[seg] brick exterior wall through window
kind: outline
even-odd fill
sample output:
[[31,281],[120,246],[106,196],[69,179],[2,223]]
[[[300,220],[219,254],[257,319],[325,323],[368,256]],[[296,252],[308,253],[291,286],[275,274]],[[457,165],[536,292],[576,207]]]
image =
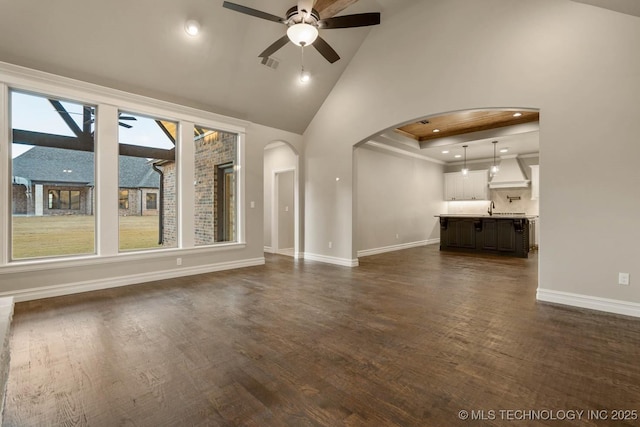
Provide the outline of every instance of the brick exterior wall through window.
[[[223,219],[217,218],[218,206],[218,191],[222,190],[223,183],[218,183],[218,167],[226,165],[237,165],[237,134],[215,131],[207,134],[204,138],[196,139],[195,144],[195,240],[195,245],[209,245],[222,240],[217,234],[218,221]],[[231,215],[235,215],[235,209],[232,210]]]

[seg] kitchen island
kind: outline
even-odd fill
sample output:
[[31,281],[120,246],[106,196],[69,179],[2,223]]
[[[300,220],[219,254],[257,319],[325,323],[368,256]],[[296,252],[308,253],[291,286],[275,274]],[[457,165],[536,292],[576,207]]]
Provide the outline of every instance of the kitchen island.
[[527,258],[530,248],[531,236],[533,232],[536,216],[523,214],[503,214],[490,215],[466,214],[444,214],[438,215],[440,223],[440,251],[476,252],[496,254],[500,255]]

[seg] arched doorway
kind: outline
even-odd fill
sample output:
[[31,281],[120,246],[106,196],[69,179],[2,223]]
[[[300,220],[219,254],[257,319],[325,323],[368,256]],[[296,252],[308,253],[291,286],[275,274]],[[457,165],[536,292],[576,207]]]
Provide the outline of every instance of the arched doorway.
[[[421,117],[384,130],[355,146],[353,187],[354,207],[355,249],[358,257],[393,251],[440,242],[440,227],[436,214],[456,214],[485,215],[490,204],[497,213],[536,216],[527,242],[531,248],[538,248],[539,213],[537,172],[539,163],[539,110],[531,108],[515,108],[511,107],[462,110]],[[448,194],[448,179],[463,175],[463,168],[475,177],[484,176],[479,192],[474,179],[455,180],[469,184],[461,188],[474,188],[473,192],[462,191],[462,196]],[[507,168],[493,176],[491,172],[492,166],[508,162],[521,172],[519,183]]]

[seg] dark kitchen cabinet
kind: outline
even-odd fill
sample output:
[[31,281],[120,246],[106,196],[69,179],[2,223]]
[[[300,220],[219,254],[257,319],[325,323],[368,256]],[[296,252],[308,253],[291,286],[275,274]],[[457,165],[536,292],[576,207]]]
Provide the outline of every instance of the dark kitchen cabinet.
[[516,235],[514,225],[512,220],[498,220],[496,229],[497,233],[497,247],[498,251],[507,252],[512,252],[516,250]]
[[530,224],[529,219],[522,217],[488,217],[484,216],[472,217],[440,216],[441,239],[440,250],[475,252],[482,252],[527,258],[529,250],[529,230]]
[[516,248],[516,237],[513,220],[507,219],[482,219],[482,248],[485,250],[493,250],[507,252],[513,252]]
[[467,248],[471,249],[476,247],[476,234],[473,220],[461,219],[455,219],[448,222],[448,233],[446,233],[445,244],[446,246],[454,248]]

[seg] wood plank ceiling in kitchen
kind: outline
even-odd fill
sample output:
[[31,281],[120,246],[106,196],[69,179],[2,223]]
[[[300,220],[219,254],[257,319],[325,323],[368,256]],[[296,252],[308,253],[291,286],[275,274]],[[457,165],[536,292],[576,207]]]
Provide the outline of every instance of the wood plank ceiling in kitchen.
[[394,130],[401,134],[420,142],[446,137],[526,123],[539,121],[539,111],[495,110],[469,110],[460,112],[451,113],[430,117],[427,119],[405,125]]

